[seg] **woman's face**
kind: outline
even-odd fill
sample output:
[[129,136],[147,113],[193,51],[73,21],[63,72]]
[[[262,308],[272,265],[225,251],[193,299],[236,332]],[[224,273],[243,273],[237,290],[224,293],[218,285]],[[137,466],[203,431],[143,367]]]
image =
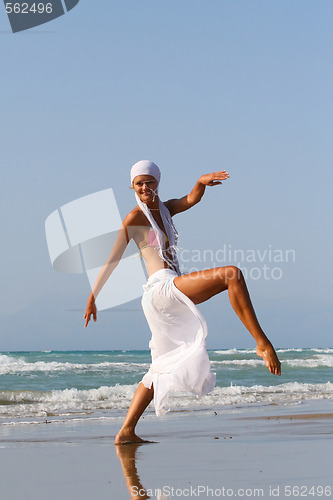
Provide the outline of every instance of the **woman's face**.
[[157,181],[153,176],[147,175],[139,175],[134,178],[133,183],[133,187],[136,193],[139,197],[142,202],[147,203],[151,202],[157,196],[153,194],[158,185]]

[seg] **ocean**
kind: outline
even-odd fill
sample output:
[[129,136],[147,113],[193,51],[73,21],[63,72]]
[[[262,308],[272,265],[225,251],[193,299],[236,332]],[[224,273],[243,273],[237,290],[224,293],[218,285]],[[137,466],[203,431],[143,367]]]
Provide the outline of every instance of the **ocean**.
[[[64,421],[69,419],[106,418],[118,418],[125,415],[138,383],[149,368],[150,362],[150,351],[94,351],[4,352],[0,354],[0,426],[39,422]],[[201,398],[188,393],[170,394],[169,405],[172,411],[213,411],[236,407],[248,407],[252,405],[299,405],[309,400],[333,399],[333,348],[297,348],[293,349],[278,349],[277,353],[282,363],[282,377],[271,375],[261,359],[257,357],[254,349],[209,350],[212,369],[217,375],[216,387],[212,393]],[[147,411],[153,413],[152,405]]]

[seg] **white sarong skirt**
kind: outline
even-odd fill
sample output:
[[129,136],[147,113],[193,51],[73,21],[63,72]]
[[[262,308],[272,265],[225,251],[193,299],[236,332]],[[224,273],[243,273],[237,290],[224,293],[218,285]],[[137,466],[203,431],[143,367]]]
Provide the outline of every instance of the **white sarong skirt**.
[[149,346],[151,350],[152,362],[149,371],[143,376],[142,383],[148,388],[154,387],[154,403],[156,415],[160,416],[166,413],[167,396],[169,391],[186,391],[201,396],[212,391],[215,385],[216,375],[210,371],[210,365],[206,345],[207,327],[206,322],[200,311],[192,301],[175,286],[174,279],[177,275],[175,271],[165,268],[156,272],[149,277],[147,284],[143,286],[144,292],[142,299],[142,307],[151,331],[152,336]]

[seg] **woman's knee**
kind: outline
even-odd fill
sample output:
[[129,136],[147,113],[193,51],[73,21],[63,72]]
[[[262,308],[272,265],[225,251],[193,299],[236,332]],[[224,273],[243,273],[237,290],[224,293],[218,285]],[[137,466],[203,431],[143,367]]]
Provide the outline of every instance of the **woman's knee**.
[[228,282],[233,281],[243,281],[244,279],[241,269],[235,266],[229,265],[231,266],[225,266],[224,268],[220,268],[225,270],[224,275],[225,273],[225,278]]

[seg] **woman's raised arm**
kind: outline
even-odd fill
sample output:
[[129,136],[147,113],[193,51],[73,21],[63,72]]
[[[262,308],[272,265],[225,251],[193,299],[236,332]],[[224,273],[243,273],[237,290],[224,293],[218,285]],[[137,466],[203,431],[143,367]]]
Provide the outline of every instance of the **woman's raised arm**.
[[192,207],[200,201],[205,191],[206,186],[214,186],[222,184],[222,180],[225,180],[229,178],[229,172],[223,171],[207,174],[201,176],[192,190],[189,194],[179,199],[171,199],[164,203],[170,211],[171,216],[184,211]]

